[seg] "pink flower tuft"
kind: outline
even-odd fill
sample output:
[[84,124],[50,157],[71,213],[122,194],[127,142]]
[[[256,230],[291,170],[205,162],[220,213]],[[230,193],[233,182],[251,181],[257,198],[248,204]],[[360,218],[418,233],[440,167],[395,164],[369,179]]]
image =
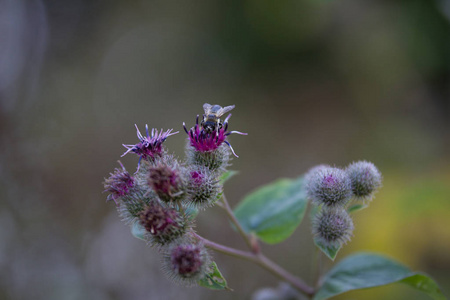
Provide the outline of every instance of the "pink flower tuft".
[[199,116],[197,116],[196,125],[188,131],[184,123],[183,124],[184,129],[188,136],[190,143],[190,145],[200,152],[210,152],[215,150],[220,147],[222,143],[226,143],[228,145],[235,156],[238,157],[235,153],[229,142],[226,139],[229,134],[235,133],[243,135],[247,135],[247,133],[243,133],[236,131],[227,131],[228,127],[228,120],[231,116],[231,113],[225,120],[223,125],[216,131],[209,132],[203,129],[202,126],[199,126],[198,121]]
[[152,128],[151,135],[149,134],[148,125],[146,125],[146,136],[143,136],[140,132],[136,124],[135,125],[137,131],[137,135],[140,141],[139,143],[135,144],[123,145],[127,150],[122,156],[122,157],[130,152],[132,152],[136,154],[140,157],[138,165],[138,170],[142,158],[146,159],[150,158],[153,159],[157,156],[161,156],[163,152],[163,143],[169,136],[179,133],[177,132],[172,132],[173,128],[163,132],[162,128],[158,133],[158,129]]
[[122,163],[119,161],[120,166],[121,165],[122,169],[116,168],[114,173],[110,173],[110,176],[107,180],[106,178],[104,184],[105,190],[103,191],[111,193],[107,196],[107,201],[114,200],[115,203],[118,204],[117,199],[129,193],[130,189],[134,186],[134,179],[126,170]]

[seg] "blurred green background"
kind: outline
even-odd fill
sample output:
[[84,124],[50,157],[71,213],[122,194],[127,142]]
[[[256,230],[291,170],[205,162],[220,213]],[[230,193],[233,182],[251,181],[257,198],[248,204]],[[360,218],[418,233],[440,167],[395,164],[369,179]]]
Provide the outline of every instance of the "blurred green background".
[[[382,252],[434,277],[450,296],[450,3],[445,0],[336,1],[324,0],[163,1],[37,0],[0,0],[0,299],[251,299],[252,293],[260,288],[278,285],[278,280],[254,265],[218,254],[213,255],[234,292],[214,292],[199,288],[183,288],[171,283],[160,271],[160,256],[132,235],[118,217],[113,203],[105,203],[102,182],[125,150],[122,145],[137,142],[134,125],[181,130],[165,144],[182,158],[185,140],[182,121],[191,127],[204,102],[236,106],[230,121],[231,129],[249,132],[248,136],[233,136],[229,139],[240,158],[233,160],[232,168],[241,172],[227,184],[226,192],[233,207],[248,192],[279,177],[297,177],[316,164],[325,163],[344,166],[355,160],[366,159],[376,164],[384,175],[384,186],[369,208],[355,215],[355,237],[339,254],[338,260],[355,251]],[[314,249],[310,233],[309,220],[305,219],[300,229],[283,244],[264,248],[268,256],[308,281],[312,280],[310,264]],[[197,230],[206,237],[243,249],[246,245],[230,228],[223,212],[216,207],[198,215]],[[428,299],[400,284],[342,295],[339,299]],[[136,167],[137,158],[130,155],[121,159],[130,171]]]

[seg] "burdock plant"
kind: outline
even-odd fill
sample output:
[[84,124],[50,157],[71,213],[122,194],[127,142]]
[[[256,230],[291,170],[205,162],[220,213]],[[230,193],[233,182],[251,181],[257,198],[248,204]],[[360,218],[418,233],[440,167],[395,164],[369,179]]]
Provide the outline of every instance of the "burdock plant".
[[[210,250],[256,263],[286,283],[283,288],[271,291],[273,299],[292,299],[292,290],[296,291],[299,298],[326,299],[348,291],[400,282],[422,291],[435,299],[445,299],[437,284],[425,274],[412,271],[405,266],[389,258],[377,254],[359,253],[345,258],[325,274],[318,273],[314,282],[308,282],[289,272],[263,254],[260,243],[277,244],[291,236],[304,217],[309,203],[311,201],[312,240],[315,245],[319,255],[324,254],[333,261],[342,247],[353,238],[354,224],[351,215],[367,207],[374,194],[381,186],[382,176],[375,165],[366,161],[355,162],[344,168],[321,165],[314,167],[303,176],[292,179],[280,179],[251,192],[232,210],[225,196],[223,184],[237,172],[227,170],[230,164],[231,155],[237,156],[228,139],[231,133],[247,135],[237,131],[229,131],[230,113],[222,122],[221,117],[235,107],[205,104],[203,118],[197,118],[194,126],[188,130],[183,122],[186,135],[186,159],[181,161],[167,151],[164,145],[165,139],[179,132],[159,130],[146,128],[143,136],[136,125],[138,143],[124,145],[126,152],[122,155],[133,153],[138,156],[137,170],[131,175],[119,161],[121,168],[116,168],[104,182],[107,200],[113,200],[122,219],[131,226],[133,235],[145,241],[162,255],[163,269],[168,277],[181,284],[188,286],[197,285],[214,290],[231,290],[210,254]],[[232,248],[212,241],[197,234],[194,228],[194,220],[199,211],[215,205],[223,209],[237,232],[242,236],[248,247],[248,251]]]

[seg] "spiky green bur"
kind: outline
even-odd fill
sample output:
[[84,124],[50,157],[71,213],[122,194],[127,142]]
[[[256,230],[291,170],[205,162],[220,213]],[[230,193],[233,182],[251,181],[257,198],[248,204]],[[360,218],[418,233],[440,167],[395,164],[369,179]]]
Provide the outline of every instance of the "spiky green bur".
[[209,151],[197,151],[191,144],[187,143],[186,147],[187,165],[193,165],[204,166],[210,169],[211,171],[224,172],[229,165],[230,157],[230,151],[228,147],[225,143],[221,144],[217,149]]
[[210,169],[204,166],[193,166],[188,169],[189,182],[187,186],[188,204],[200,209],[212,206],[219,198],[222,191],[222,185],[221,185],[216,172],[211,171]]
[[363,200],[368,200],[372,199],[374,194],[378,190],[382,183],[382,175],[374,164],[370,162],[364,161],[359,161],[351,164],[347,167],[346,172],[351,180],[353,195],[354,193],[355,198]]
[[339,247],[347,243],[351,239],[354,227],[353,222],[351,218],[344,208],[334,208],[330,209],[325,207],[325,208],[315,215],[312,224],[312,230],[314,237],[321,243],[326,246]]
[[350,178],[345,171],[338,168],[323,166],[312,169],[314,170],[308,173],[305,179],[307,183],[306,188],[307,194],[314,204],[319,205],[324,205],[328,207],[344,207],[352,197],[352,187]]

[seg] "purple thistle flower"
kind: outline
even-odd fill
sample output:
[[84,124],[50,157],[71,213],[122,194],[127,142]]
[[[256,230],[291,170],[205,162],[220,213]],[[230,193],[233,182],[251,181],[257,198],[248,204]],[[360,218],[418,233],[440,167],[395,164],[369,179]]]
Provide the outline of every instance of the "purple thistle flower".
[[178,170],[169,166],[165,164],[158,164],[158,165],[149,169],[147,181],[149,186],[157,193],[161,200],[166,202],[171,201],[182,195],[181,187],[182,183],[182,179]]
[[162,143],[170,136],[178,133],[178,131],[172,133],[173,129],[170,129],[164,132],[162,128],[158,133],[158,129],[152,128],[151,135],[149,134],[148,125],[145,126],[146,130],[146,136],[143,136],[140,132],[136,124],[135,125],[137,132],[137,136],[140,142],[136,144],[122,145],[128,150],[120,157],[122,157],[130,152],[137,154],[139,156],[138,169],[139,170],[140,163],[142,158],[147,159],[153,159],[157,156],[161,156],[163,151]]
[[180,243],[173,243],[168,247],[165,248],[164,253],[163,267],[168,277],[172,279],[176,282],[188,286],[196,285],[199,279],[204,278],[209,269],[210,263],[210,257],[203,244],[188,238]]
[[105,189],[104,192],[108,192],[110,193],[107,197],[107,201],[114,200],[115,203],[118,204],[117,199],[129,193],[130,189],[134,186],[134,179],[126,170],[122,163],[118,161],[122,169],[116,168],[114,172],[110,173],[110,177],[104,181],[104,185]]
[[201,173],[197,171],[191,171],[190,174],[192,182],[197,185],[201,185],[203,181],[204,177],[205,176]]
[[231,113],[224,121],[223,126],[216,130],[211,132],[207,132],[201,125],[200,127],[198,122],[199,118],[198,114],[196,120],[196,125],[188,131],[186,127],[185,123],[183,123],[183,127],[189,138],[190,145],[200,152],[210,152],[215,150],[224,143],[228,145],[234,155],[238,157],[234,151],[230,143],[226,139],[227,136],[234,133],[242,135],[247,135],[247,133],[243,133],[238,131],[227,131],[228,127],[228,121],[231,116]]
[[199,271],[201,267],[203,262],[201,258],[201,249],[195,245],[180,245],[173,250],[171,258],[173,267],[173,269],[177,272],[182,276],[191,276]]
[[152,237],[151,241],[155,244],[164,245],[171,242],[184,234],[187,228],[187,225],[182,215],[178,211],[173,208],[165,207],[155,202],[148,205],[139,215],[140,223]]

